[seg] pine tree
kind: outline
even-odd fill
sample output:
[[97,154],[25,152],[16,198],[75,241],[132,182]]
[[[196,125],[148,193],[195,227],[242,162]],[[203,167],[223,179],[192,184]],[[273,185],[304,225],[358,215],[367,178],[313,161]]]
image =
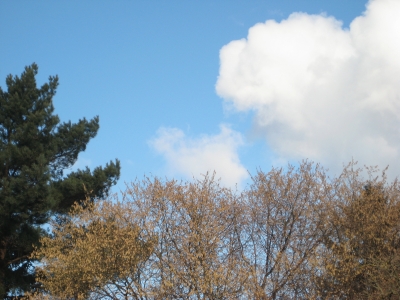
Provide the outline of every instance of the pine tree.
[[38,89],[35,78],[38,72],[38,66],[33,64],[27,67],[20,77],[9,75],[6,79],[7,91],[0,90],[0,298],[5,298],[12,293],[20,293],[24,290],[29,290],[34,282],[33,261],[30,257],[34,245],[38,245],[39,237],[45,234],[42,225],[47,223],[50,217],[67,212],[74,202],[85,199],[86,192],[90,194],[92,200],[107,196],[109,190],[118,180],[120,173],[120,164],[118,160],[112,161],[103,168],[99,166],[92,171],[88,168],[70,173],[65,177],[63,171],[71,167],[76,161],[80,152],[84,151],[89,140],[96,136],[99,126],[98,115],[89,121],[84,118],[75,123],[61,123],[54,111],[52,100],[55,95],[58,84],[58,76],[50,76],[48,81]]

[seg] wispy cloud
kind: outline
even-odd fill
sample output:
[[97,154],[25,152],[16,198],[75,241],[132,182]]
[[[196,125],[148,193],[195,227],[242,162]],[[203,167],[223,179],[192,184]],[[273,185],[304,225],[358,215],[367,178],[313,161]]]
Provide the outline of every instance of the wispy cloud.
[[157,136],[148,143],[160,154],[163,155],[166,161],[169,172],[173,175],[180,174],[190,178],[199,178],[208,172],[216,172],[216,177],[221,179],[222,184],[232,187],[236,185],[240,186],[243,181],[249,176],[247,172],[240,162],[237,150],[243,143],[243,139],[240,133],[234,131],[225,125],[220,125],[220,134],[214,135],[203,135],[197,138],[191,138],[186,136],[182,130],[175,128],[160,128],[157,133]]
[[363,15],[355,19],[347,30],[343,29],[342,24],[334,18],[323,15],[310,15],[303,13],[295,13],[279,23],[272,20],[258,24],[250,28],[247,39],[233,41],[222,48],[220,52],[220,72],[216,87],[217,93],[238,111],[255,111],[255,131],[265,138],[278,157],[284,159],[296,159],[309,158],[323,163],[332,170],[338,170],[353,157],[363,164],[385,166],[389,164],[392,171],[397,171],[400,166],[400,22],[400,0],[374,0],[369,3]]

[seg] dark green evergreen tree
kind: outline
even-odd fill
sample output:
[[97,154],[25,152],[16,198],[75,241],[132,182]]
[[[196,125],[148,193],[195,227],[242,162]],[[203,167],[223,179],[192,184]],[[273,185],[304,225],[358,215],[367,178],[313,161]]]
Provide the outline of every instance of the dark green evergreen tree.
[[33,64],[26,68],[20,77],[8,75],[6,79],[7,91],[0,90],[0,298],[5,298],[12,293],[20,293],[24,290],[29,290],[34,282],[33,261],[29,257],[40,236],[44,233],[41,225],[46,224],[51,216],[65,213],[75,201],[83,200],[89,192],[92,199],[105,197],[120,176],[120,164],[118,160],[112,161],[103,168],[99,166],[92,171],[88,168],[64,175],[63,171],[71,167],[76,161],[80,152],[84,151],[89,140],[96,136],[99,126],[99,118],[96,117],[89,121],[84,118],[77,123],[61,123],[57,115],[53,114],[54,110],[52,101],[58,85],[58,77],[49,76],[49,82],[37,89],[35,77],[38,71],[38,66]]

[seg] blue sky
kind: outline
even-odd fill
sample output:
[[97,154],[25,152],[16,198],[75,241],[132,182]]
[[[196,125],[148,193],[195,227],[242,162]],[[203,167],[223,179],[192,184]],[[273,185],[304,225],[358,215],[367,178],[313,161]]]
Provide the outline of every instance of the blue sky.
[[376,0],[369,3],[365,0],[227,1],[0,1],[0,85],[4,88],[7,74],[20,75],[26,65],[36,62],[39,67],[38,84],[44,83],[50,75],[59,75],[60,83],[54,102],[56,112],[64,122],[100,115],[100,131],[81,155],[75,167],[96,167],[116,158],[121,159],[122,173],[117,189],[123,188],[124,184],[144,175],[164,176],[188,179],[215,169],[225,185],[243,186],[248,178],[247,171],[254,173],[258,167],[267,172],[273,165],[278,166],[308,158],[336,171],[353,157],[363,163],[397,167],[400,144],[398,136],[400,93],[398,80],[400,72],[398,22],[394,16],[400,12],[397,0]]

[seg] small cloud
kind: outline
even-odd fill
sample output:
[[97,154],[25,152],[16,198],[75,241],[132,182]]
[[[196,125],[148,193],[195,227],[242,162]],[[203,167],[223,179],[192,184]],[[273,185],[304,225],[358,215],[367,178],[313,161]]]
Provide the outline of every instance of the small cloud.
[[234,131],[225,125],[220,125],[220,134],[214,135],[204,135],[198,138],[190,138],[186,136],[182,130],[175,128],[165,128],[163,127],[158,130],[156,138],[152,139],[149,143],[158,153],[164,156],[169,172],[173,174],[180,174],[190,178],[200,178],[208,172],[216,172],[216,177],[221,179],[222,184],[232,187],[236,185],[240,185],[248,176],[246,169],[241,165],[237,150],[243,143],[243,139],[240,133]]

